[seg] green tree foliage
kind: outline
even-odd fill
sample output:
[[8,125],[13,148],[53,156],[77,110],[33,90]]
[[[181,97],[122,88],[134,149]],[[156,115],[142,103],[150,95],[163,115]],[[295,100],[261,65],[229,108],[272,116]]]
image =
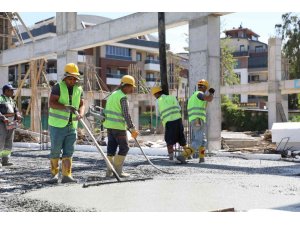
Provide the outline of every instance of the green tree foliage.
[[221,69],[221,80],[223,85],[225,84],[232,85],[237,84],[240,82],[239,78],[235,72],[234,73],[234,69],[237,64],[236,58],[235,60],[232,53],[234,52],[233,51],[229,46],[229,41],[231,40],[226,38],[221,40],[221,61],[220,65]]
[[290,65],[290,78],[300,78],[300,19],[298,16],[291,13],[286,13],[282,15],[282,23],[281,28],[282,26],[281,33],[283,42],[284,40],[283,49],[283,54],[289,59]]
[[242,109],[238,107],[238,105],[233,103],[227,96],[222,96],[222,102],[221,106],[222,112],[222,129],[224,130],[239,131],[263,131],[267,129],[268,127],[268,119],[267,112],[247,111]]
[[[290,13],[286,13],[282,15],[282,25],[276,26],[281,27],[281,32],[283,43],[283,53],[285,57],[289,59],[290,66],[289,69],[289,73],[290,79],[299,79],[300,77],[300,19],[296,14]],[[289,108],[296,109],[300,106],[299,101],[300,98],[299,94],[293,94],[289,95]]]

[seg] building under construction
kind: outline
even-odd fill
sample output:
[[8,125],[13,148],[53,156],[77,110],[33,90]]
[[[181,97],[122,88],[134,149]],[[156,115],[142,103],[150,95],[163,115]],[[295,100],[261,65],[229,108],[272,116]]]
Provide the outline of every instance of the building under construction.
[[13,27],[11,21],[13,18],[13,14],[10,12],[0,12],[0,52],[2,52],[2,51],[10,48],[13,47]]

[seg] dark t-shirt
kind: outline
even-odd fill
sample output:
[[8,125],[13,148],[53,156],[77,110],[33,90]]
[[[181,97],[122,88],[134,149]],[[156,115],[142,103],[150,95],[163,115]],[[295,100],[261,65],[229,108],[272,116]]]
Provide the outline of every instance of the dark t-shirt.
[[199,92],[197,96],[199,100],[205,101],[204,100],[204,96],[206,95],[202,92]]

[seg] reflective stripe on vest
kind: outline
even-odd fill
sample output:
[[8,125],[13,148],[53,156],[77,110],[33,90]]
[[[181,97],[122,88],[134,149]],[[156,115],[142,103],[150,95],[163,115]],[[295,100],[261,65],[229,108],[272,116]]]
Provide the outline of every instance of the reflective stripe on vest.
[[[64,127],[68,124],[70,115],[70,112],[69,112],[62,110],[50,108],[49,113],[49,117],[48,121],[49,125],[60,128]],[[69,105],[69,94],[67,86],[65,82],[61,81],[59,84],[60,90],[60,96],[58,102],[64,105]],[[83,89],[81,87],[77,85],[76,84],[73,88],[72,101],[72,106],[73,106],[77,109],[79,109],[80,101]],[[76,129],[78,125],[78,121],[76,119],[76,115],[72,113],[72,126]]]
[[169,95],[161,95],[158,99],[158,105],[160,116],[164,127],[166,123],[170,121],[174,121],[181,118],[180,107],[179,107],[177,99],[173,96]]
[[199,91],[195,91],[188,101],[188,107],[187,105],[188,114],[188,118],[189,122],[198,118],[199,118],[205,122],[206,122],[206,101],[201,101],[203,100],[198,99],[197,95],[201,92]]
[[126,122],[124,117],[123,114],[120,101],[123,97],[127,97],[121,90],[117,90],[110,95],[107,101],[106,106],[104,112],[105,116],[105,120],[103,124],[105,128],[115,129],[122,130],[126,130]]

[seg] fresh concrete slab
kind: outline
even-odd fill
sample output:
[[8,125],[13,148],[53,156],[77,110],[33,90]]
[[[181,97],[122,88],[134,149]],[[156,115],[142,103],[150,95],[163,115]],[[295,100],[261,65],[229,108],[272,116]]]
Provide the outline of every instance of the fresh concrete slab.
[[[103,211],[116,212],[125,211],[142,212],[140,211],[162,212],[179,211],[177,212],[196,211],[212,211],[227,208],[234,208],[238,211],[244,211],[256,209],[277,209],[295,211],[300,211],[300,198],[299,179],[292,177],[282,177],[266,175],[257,175],[239,176],[210,174],[195,177],[191,176],[186,176],[179,180],[151,180],[143,182],[119,183],[93,187],[83,188],[81,184],[65,186],[61,185],[27,193],[23,197],[45,201],[57,204],[63,204],[67,206],[76,208],[93,209],[97,211]],[[280,184],[289,184],[292,186],[287,189]]]

